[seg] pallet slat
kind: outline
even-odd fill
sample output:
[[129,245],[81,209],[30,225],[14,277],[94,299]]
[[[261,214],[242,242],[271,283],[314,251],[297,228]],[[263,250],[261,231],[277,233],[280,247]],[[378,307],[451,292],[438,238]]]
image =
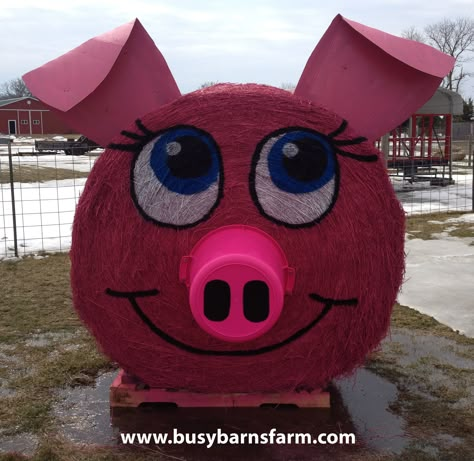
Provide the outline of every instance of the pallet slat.
[[120,370],[110,389],[110,404],[111,408],[122,407],[137,407],[144,403],[167,404],[173,404],[179,407],[191,408],[202,407],[257,407],[269,405],[291,405],[303,408],[330,408],[330,397],[328,391],[318,390],[311,392],[292,392],[265,394],[261,393],[250,394],[242,393],[216,394],[207,394],[149,388],[139,381]]

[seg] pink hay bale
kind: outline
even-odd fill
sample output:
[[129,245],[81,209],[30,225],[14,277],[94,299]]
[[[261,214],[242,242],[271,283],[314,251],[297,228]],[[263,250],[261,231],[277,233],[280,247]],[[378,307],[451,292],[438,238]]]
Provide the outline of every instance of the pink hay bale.
[[[176,228],[146,218],[134,198],[142,172],[134,170],[147,146],[137,146],[137,153],[126,151],[126,147],[138,142],[125,135],[114,138],[116,147],[107,149],[93,168],[78,206],[74,225],[71,255],[74,305],[103,350],[129,373],[135,375],[152,387],[199,392],[283,392],[321,388],[335,377],[352,372],[387,333],[391,312],[403,275],[404,214],[395,196],[381,161],[372,161],[381,154],[370,144],[362,141],[338,115],[284,91],[260,85],[219,85],[186,95],[144,117],[142,124],[128,128],[139,137],[147,132],[157,133],[175,126],[190,126],[209,134],[218,147],[223,162],[219,177],[223,187],[222,196],[213,204],[206,204],[207,197],[181,211],[191,220],[206,212],[201,221]],[[260,229],[278,242],[296,273],[294,292],[286,296],[282,314],[273,328],[262,336],[244,343],[229,343],[210,336],[197,325],[189,308],[187,287],[179,280],[180,262],[203,236],[220,226],[242,224]],[[290,219],[303,219],[297,211],[305,194],[288,195],[278,206],[269,202],[277,191],[253,164],[263,159],[264,142],[271,134],[291,127],[316,132],[341,152],[335,152],[335,189],[306,202],[303,215],[316,218],[305,226],[284,225]],[[157,198],[155,211],[165,219],[173,219],[162,209],[175,207],[176,196],[157,186],[151,184],[150,194]],[[320,321],[308,328],[327,308],[327,299],[347,301],[333,304]],[[132,300],[126,293],[137,294]]]

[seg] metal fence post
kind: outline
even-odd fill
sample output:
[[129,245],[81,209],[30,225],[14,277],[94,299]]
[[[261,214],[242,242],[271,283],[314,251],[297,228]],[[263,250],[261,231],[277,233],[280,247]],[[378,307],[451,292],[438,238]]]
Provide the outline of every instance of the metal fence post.
[[471,179],[472,185],[472,189],[471,206],[473,213],[474,211],[474,160],[471,165],[472,167],[472,181]]
[[470,167],[472,162],[473,150],[473,143],[474,131],[473,129],[474,125],[474,121],[471,120],[470,123],[470,129],[468,141],[468,166]]
[[12,207],[13,234],[14,232],[14,249],[15,257],[18,257],[18,246],[17,231],[16,214],[15,199],[14,182],[13,167],[13,163],[11,145],[11,140],[9,140],[8,145],[9,170]]

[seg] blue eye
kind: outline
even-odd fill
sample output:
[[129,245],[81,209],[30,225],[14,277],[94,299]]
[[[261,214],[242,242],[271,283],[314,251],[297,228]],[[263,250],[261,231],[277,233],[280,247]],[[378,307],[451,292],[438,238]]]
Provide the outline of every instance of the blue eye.
[[330,210],[334,204],[337,197],[338,181],[338,165],[332,145],[326,136],[315,131],[304,128],[286,128],[272,133],[260,143],[254,155],[250,179],[250,191],[256,205],[263,215],[272,220],[289,227],[302,227],[312,225],[321,220]]
[[204,191],[216,182],[220,169],[217,146],[210,135],[192,127],[171,129],[157,139],[151,151],[150,164],[153,171],[160,182],[171,191],[186,195],[192,195]]
[[222,162],[217,144],[209,133],[191,126],[177,126],[164,131],[143,147],[135,159],[132,176],[132,195],[137,206],[145,217],[162,225],[176,227],[189,227],[207,219],[217,205],[222,193]]
[[273,144],[268,155],[268,166],[272,180],[277,187],[284,191],[297,194],[311,192],[321,188],[333,178],[335,173],[335,158],[331,148],[326,139],[317,134],[304,131],[293,131],[283,135]]

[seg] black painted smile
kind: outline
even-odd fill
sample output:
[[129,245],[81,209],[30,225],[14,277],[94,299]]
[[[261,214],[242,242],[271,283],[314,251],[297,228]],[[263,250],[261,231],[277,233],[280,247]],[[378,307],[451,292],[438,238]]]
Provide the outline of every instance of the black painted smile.
[[176,347],[191,353],[202,355],[227,356],[247,356],[263,354],[280,348],[294,341],[308,332],[325,317],[334,306],[356,306],[358,302],[356,298],[337,300],[322,297],[314,293],[309,294],[310,298],[325,305],[320,314],[310,323],[283,341],[256,349],[246,350],[233,350],[229,351],[200,349],[182,342],[174,338],[156,326],[143,311],[137,302],[137,298],[155,296],[159,295],[159,291],[155,289],[146,291],[124,292],[115,291],[108,288],[105,294],[115,297],[128,299],[133,309],[143,322],[148,326],[151,331],[159,336],[163,340]]

